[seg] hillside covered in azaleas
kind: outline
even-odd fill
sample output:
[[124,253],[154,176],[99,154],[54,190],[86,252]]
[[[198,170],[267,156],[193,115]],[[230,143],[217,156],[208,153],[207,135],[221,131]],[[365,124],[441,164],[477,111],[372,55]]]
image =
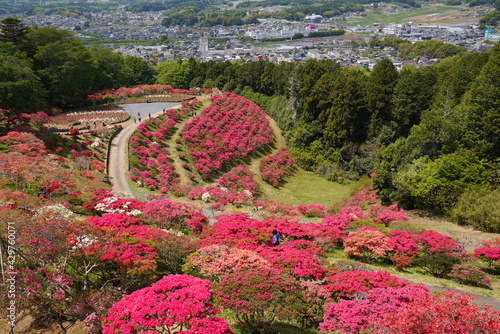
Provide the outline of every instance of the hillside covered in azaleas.
[[[15,238],[15,269],[6,273],[4,279],[15,277],[14,291],[3,290],[2,307],[4,312],[14,299],[17,309],[33,316],[41,326],[53,323],[80,323],[84,333],[261,333],[279,331],[280,326],[288,326],[288,333],[338,332],[343,333],[416,333],[423,329],[430,333],[492,333],[500,331],[500,313],[472,302],[471,297],[455,292],[433,293],[424,286],[402,279],[379,267],[393,268],[401,273],[413,270],[487,290],[497,286],[500,263],[498,239],[489,241],[472,252],[451,237],[431,230],[417,230],[409,225],[406,211],[398,207],[381,205],[369,183],[353,191],[342,200],[329,205],[309,204],[290,205],[263,198],[260,189],[265,186],[277,189],[294,174],[293,161],[285,150],[275,148],[273,133],[262,110],[241,96],[222,92],[212,97],[208,104],[185,102],[181,108],[166,110],[160,117],[142,122],[130,139],[131,181],[153,192],[142,201],[113,191],[105,181],[99,163],[106,137],[97,140],[98,132],[55,135],[28,117],[14,126],[4,121],[2,137],[0,209],[2,250],[8,251],[9,240]],[[274,231],[280,232],[280,243],[275,247],[270,240]],[[200,167],[200,151],[205,154],[207,169]],[[202,141],[209,133],[211,140]],[[338,253],[346,260],[338,261]]]

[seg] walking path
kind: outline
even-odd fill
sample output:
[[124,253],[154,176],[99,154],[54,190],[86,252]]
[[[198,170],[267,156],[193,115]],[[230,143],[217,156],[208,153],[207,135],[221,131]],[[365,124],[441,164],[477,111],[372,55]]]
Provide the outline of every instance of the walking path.
[[[114,138],[111,144],[109,167],[109,177],[114,190],[131,194],[132,196],[132,192],[128,184],[127,176],[128,168],[128,140],[137,128],[140,122],[135,123],[131,121],[124,125],[124,129]],[[143,120],[149,117],[156,117],[162,114],[163,108],[169,109],[180,104],[178,103],[171,103],[159,102],[157,103],[141,103],[120,105],[125,111],[138,120],[139,116]]]

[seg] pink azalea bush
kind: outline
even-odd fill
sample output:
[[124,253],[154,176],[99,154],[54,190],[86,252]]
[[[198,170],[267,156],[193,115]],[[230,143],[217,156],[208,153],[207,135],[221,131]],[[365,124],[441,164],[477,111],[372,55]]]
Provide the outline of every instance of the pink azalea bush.
[[175,202],[168,199],[160,199],[158,200],[153,200],[144,204],[142,216],[147,221],[157,224],[160,228],[167,229],[173,228],[178,229],[186,227],[190,228],[194,232],[199,233],[204,227],[208,226],[208,221],[206,217],[198,211],[198,209],[185,203]]
[[327,303],[323,318],[323,322],[319,325],[320,332],[338,331],[340,333],[349,333],[356,334],[362,332],[369,332],[370,327],[389,312],[396,313],[414,298],[418,296],[427,296],[428,289],[420,285],[409,285],[402,287],[375,288],[363,294],[362,299],[350,300],[341,299],[336,303]]
[[485,287],[491,288],[491,280],[489,276],[483,271],[479,267],[469,264],[460,265],[462,264],[457,264],[453,266],[450,276],[459,282],[464,284],[476,286]]
[[205,280],[186,275],[168,275],[149,287],[135,291],[129,295],[125,295],[121,300],[113,305],[103,320],[103,334],[134,333],[155,333],[159,331],[190,334],[201,333],[228,334],[233,333],[224,319],[216,316],[220,312],[210,303],[211,297],[210,289],[211,285],[210,281]]
[[216,95],[212,96],[212,103],[190,122],[186,123],[182,131],[182,136],[189,149],[195,167],[204,179],[208,177],[214,172],[221,169],[227,162],[245,157],[254,149],[271,143],[274,139],[271,129],[263,111],[256,105],[240,96],[225,92],[222,96]]
[[286,176],[290,174],[292,169],[295,162],[293,158],[291,158],[286,148],[279,148],[274,155],[267,156],[261,159],[260,166],[261,176],[264,181],[270,184],[275,187],[277,187],[284,181]]
[[184,267],[184,271],[190,273],[199,273],[211,280],[218,281],[222,280],[227,274],[240,270],[252,268],[271,267],[270,263],[254,251],[229,247],[224,245],[213,245],[200,248],[197,252],[189,256]]
[[390,238],[380,231],[376,229],[368,227],[361,227],[350,233],[344,240],[344,250],[347,257],[358,257],[365,262],[370,262],[382,259],[384,257],[392,250],[392,248],[389,242]]
[[394,205],[390,205],[392,206],[381,208],[375,206],[371,206],[369,211],[374,222],[377,223],[383,224],[387,227],[390,223],[397,222],[406,222],[407,218],[403,209],[398,207]]

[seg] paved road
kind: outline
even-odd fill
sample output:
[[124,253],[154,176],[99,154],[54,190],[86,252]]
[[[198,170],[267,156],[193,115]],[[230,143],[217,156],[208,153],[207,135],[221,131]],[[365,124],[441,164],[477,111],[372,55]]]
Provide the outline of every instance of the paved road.
[[[139,122],[135,123],[130,122],[114,139],[111,145],[109,167],[109,177],[114,190],[127,193],[132,194],[131,190],[128,184],[127,178],[128,166],[128,140],[138,126]],[[126,112],[137,119],[141,117],[142,121],[150,116],[155,117],[162,114],[163,108],[169,109],[180,104],[176,103],[156,102],[158,103],[141,103],[120,105]]]

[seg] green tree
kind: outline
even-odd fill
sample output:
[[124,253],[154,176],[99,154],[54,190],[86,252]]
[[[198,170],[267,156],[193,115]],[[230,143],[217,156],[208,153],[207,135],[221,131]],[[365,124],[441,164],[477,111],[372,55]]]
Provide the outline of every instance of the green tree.
[[371,117],[368,134],[369,138],[374,138],[379,135],[383,127],[391,122],[391,103],[394,86],[398,77],[398,73],[392,62],[388,59],[382,59],[373,69],[368,79],[368,84],[366,94],[367,107]]
[[128,78],[127,79],[127,86],[131,86],[143,84],[153,84],[155,81],[155,77],[156,73],[153,67],[145,60],[137,57],[128,56],[124,58],[124,62],[126,69]]
[[46,93],[41,84],[39,79],[33,71],[31,62],[22,55],[17,52],[11,44],[0,42],[0,108],[7,109],[17,112],[33,112],[39,110],[33,110],[33,106],[37,104],[43,106],[46,97]]
[[394,130],[397,137],[403,136],[407,136],[412,126],[420,123],[420,119],[421,113],[429,108],[432,100],[436,78],[434,72],[428,69],[418,70],[414,67],[409,67],[405,66],[401,71],[397,82],[394,89],[394,93],[392,99],[392,106],[391,125]]
[[459,197],[466,191],[483,187],[488,186],[493,179],[493,174],[488,163],[483,160],[479,159],[477,155],[469,151],[464,151],[442,156],[433,161],[426,157],[421,158],[416,160],[405,169],[399,172],[396,178],[395,183],[398,189],[404,193],[406,193],[415,200],[415,204],[420,208],[429,209],[441,213],[449,212],[457,202]]
[[18,49],[23,50],[26,46],[26,36],[28,32],[28,28],[17,18],[12,17],[8,17],[0,21],[0,42],[8,42],[14,44]]
[[29,33],[29,38],[35,42],[37,48],[34,57],[34,66],[36,74],[39,76],[44,86],[48,92],[49,99],[49,103],[65,108],[77,105],[79,99],[85,97],[88,92],[94,89],[94,82],[96,75],[97,67],[97,63],[88,49],[84,47],[80,41],[72,37],[70,33],[52,28],[40,28]]
[[192,79],[190,76],[189,70],[186,62],[176,61],[174,62],[164,62],[157,66],[156,69],[158,73],[156,82],[159,84],[164,84],[173,86],[174,88],[183,89],[190,89],[189,85]]
[[331,105],[319,118],[325,120],[325,124],[324,137],[327,143],[331,143],[335,148],[340,148],[350,142],[362,143],[366,138],[366,124],[368,124],[368,114],[364,98],[358,80],[355,76],[348,73],[337,76],[332,88],[330,97],[331,101]]
[[480,75],[476,78],[470,91],[465,101],[467,113],[466,120],[466,130],[464,138],[466,147],[474,148],[486,156],[493,158],[499,157],[500,149],[500,46],[496,45],[492,50],[488,62],[482,69]]
[[94,89],[99,89],[116,88],[128,85],[128,81],[129,73],[127,72],[127,68],[124,61],[124,57],[113,52],[110,49],[102,47],[91,47],[90,51],[97,64],[97,68],[94,85],[93,86]]

